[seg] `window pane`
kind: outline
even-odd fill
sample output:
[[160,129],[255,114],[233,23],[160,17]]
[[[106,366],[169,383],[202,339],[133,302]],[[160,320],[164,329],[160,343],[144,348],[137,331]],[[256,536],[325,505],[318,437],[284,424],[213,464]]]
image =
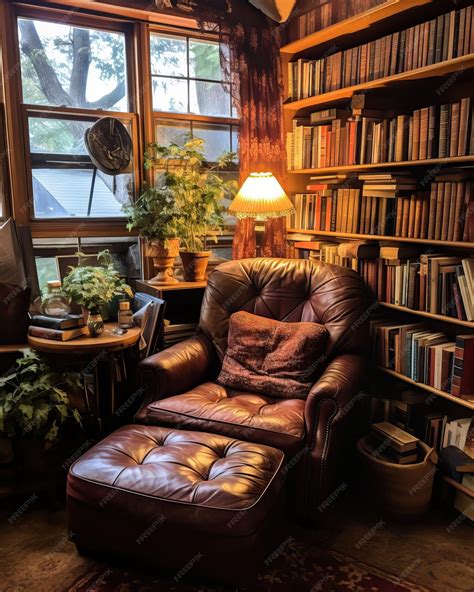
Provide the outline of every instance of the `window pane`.
[[239,139],[238,130],[234,125],[232,128],[232,145],[231,150],[236,153],[238,154],[239,146]]
[[73,155],[86,155],[87,151],[84,142],[84,132],[91,126],[93,122],[76,121],[34,117],[29,119],[29,128],[30,148],[31,152],[36,153],[64,154]]
[[190,80],[190,112],[198,114],[212,116],[230,116],[230,96],[228,90],[228,86],[217,82],[208,82],[196,81]]
[[[130,202],[134,186],[134,175],[130,172],[114,176],[97,171],[89,212],[89,201],[93,176],[93,166],[84,144],[84,133],[95,121],[82,121],[34,117],[29,117],[29,135],[32,166],[32,180],[35,218],[87,217],[123,217],[122,205]],[[134,170],[131,163],[129,170]],[[123,121],[126,126],[130,123]]]
[[222,76],[220,62],[219,43],[204,41],[190,39],[189,45],[190,75],[192,77],[218,81],[222,80]]
[[150,38],[151,67],[152,75],[173,76],[185,77],[188,75],[187,66],[187,55],[186,38],[152,34]]
[[168,145],[174,143],[180,145],[184,142],[186,135],[190,135],[190,123],[188,122],[167,121],[161,120],[156,126],[156,142],[161,145]]
[[193,126],[193,136],[201,138],[205,141],[205,151],[206,159],[211,162],[216,162],[218,157],[225,151],[230,151],[230,126],[199,124],[195,123]]
[[170,78],[157,78],[156,76],[153,80],[153,106],[154,110],[171,112],[188,113],[188,84],[186,80],[181,80]]
[[34,212],[36,218],[47,218],[90,217],[123,217],[122,205],[130,202],[130,197],[133,193],[133,176],[129,174],[118,175],[114,177],[98,172],[95,181],[90,213],[88,211],[93,173],[93,169],[65,168],[37,168],[32,170],[33,182]]
[[124,34],[71,26],[65,24],[26,19],[19,19],[19,34],[23,95],[23,100],[27,103],[59,106],[63,105],[84,108],[123,111],[128,111],[125,38]]

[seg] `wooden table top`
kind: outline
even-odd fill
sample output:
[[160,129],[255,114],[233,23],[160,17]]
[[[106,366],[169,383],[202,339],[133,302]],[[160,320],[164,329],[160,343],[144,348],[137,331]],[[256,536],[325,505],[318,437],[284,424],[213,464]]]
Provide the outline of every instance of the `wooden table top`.
[[117,323],[105,322],[103,333],[97,337],[93,338],[89,336],[82,336],[72,340],[63,342],[36,337],[28,335],[28,342],[29,346],[40,351],[48,353],[70,354],[75,353],[92,353],[100,350],[104,350],[108,352],[115,351],[129,347],[138,342],[141,330],[138,326],[128,329],[126,333],[122,335],[116,335],[112,333],[113,329],[117,327]]

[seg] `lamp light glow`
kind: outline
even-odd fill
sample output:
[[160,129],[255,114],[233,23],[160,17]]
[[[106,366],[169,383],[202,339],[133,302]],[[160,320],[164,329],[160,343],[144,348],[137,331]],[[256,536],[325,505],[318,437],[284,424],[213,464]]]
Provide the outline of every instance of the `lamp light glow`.
[[285,216],[294,212],[294,207],[278,181],[272,173],[265,172],[263,173],[250,173],[230,205],[229,209],[229,213],[239,218],[245,218],[250,217],[259,220],[265,220],[271,218]]

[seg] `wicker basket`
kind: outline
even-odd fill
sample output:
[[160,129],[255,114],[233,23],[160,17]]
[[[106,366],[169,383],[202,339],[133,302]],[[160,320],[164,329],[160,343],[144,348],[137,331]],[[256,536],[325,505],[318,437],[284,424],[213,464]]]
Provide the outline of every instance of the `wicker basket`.
[[436,466],[438,459],[436,451],[420,441],[418,445],[419,449],[419,457],[423,457],[423,461],[412,464],[403,465],[387,462],[374,456],[368,443],[368,437],[364,437],[358,441],[357,447],[367,476],[369,491],[377,502],[387,512],[399,515],[408,516],[420,515],[428,509],[430,503]]

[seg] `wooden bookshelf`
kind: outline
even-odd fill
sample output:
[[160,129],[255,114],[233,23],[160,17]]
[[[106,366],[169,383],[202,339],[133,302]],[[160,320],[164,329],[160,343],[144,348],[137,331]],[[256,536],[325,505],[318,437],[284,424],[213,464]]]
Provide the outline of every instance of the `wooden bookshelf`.
[[[371,93],[372,100],[366,106],[369,111],[378,109],[400,113],[435,105],[459,102],[463,97],[472,96],[469,83],[474,67],[474,52],[444,61],[294,101],[288,100],[284,105],[285,130],[292,131],[294,117],[308,117],[311,112],[337,106],[343,108],[358,93]],[[396,30],[406,29],[453,10],[448,4],[441,6],[427,0],[390,0],[383,4],[287,44],[281,48],[286,88],[288,88],[288,63],[299,58],[320,59],[327,50],[343,51],[370,42]],[[316,178],[320,176],[343,173],[384,172],[407,170],[418,176],[431,168],[440,175],[454,168],[465,168],[474,166],[474,154],[465,156],[447,157],[408,161],[362,164],[288,170],[285,178],[287,193],[302,194],[311,192],[306,190],[310,175]],[[474,242],[392,236],[361,233],[293,228],[287,231],[307,236],[309,240],[324,240],[338,242],[349,240],[383,241],[389,244],[405,244],[420,245],[424,249],[435,249],[445,253],[454,252],[465,258],[474,255]],[[410,309],[406,307],[379,301],[379,310],[385,310],[389,319],[393,319],[396,313],[411,315],[420,321],[426,318],[426,324],[434,328],[437,323],[445,323],[444,327],[448,335],[474,332],[474,322],[461,320],[443,315]],[[474,411],[474,400],[465,400],[425,384],[416,382],[408,377],[388,368],[378,367],[380,372],[455,404]],[[447,79],[451,83],[444,88],[442,100],[435,92]],[[398,101],[397,97],[404,97],[405,101]],[[314,225],[310,220],[308,226]]]
[[465,156],[441,158],[436,158],[420,160],[391,162],[385,163],[375,163],[352,165],[343,165],[331,167],[323,167],[315,169],[290,169],[286,172],[290,174],[323,175],[334,173],[357,172],[362,172],[367,170],[380,169],[389,169],[403,167],[442,165],[451,166],[470,165],[474,165],[474,155],[469,155]]
[[284,110],[295,113],[301,110],[316,107],[322,107],[340,101],[351,98],[354,94],[382,88],[398,83],[403,83],[428,78],[445,76],[452,73],[474,68],[474,54],[469,54],[460,57],[386,77],[380,78],[363,83],[339,89],[323,94],[285,103]]
[[376,366],[380,371],[403,381],[411,385],[422,389],[438,396],[465,407],[474,410],[474,400],[467,400],[451,395],[451,394],[422,383],[417,382],[408,377],[393,370],[380,366]]
[[448,484],[455,488],[457,490],[463,493],[469,497],[473,499],[474,499],[474,491],[465,486],[446,475],[443,475],[443,480]]
[[280,48],[281,53],[292,56],[309,49],[313,49],[327,42],[335,42],[338,38],[363,31],[389,18],[402,13],[409,9],[431,3],[433,0],[389,0],[383,4],[379,5],[313,33],[300,39],[289,43]]
[[287,232],[291,233],[291,232],[309,235],[312,236],[322,236],[336,238],[345,238],[361,240],[378,240],[396,242],[402,242],[441,246],[446,247],[464,249],[474,250],[474,242],[447,241],[431,239],[420,239],[403,237],[365,234],[358,234],[333,231],[322,231],[293,228],[288,228]]
[[449,323],[466,327],[474,330],[474,322],[446,316],[444,315],[437,314],[424,311],[420,311],[415,309],[411,309],[407,307],[379,301],[378,305],[385,308],[395,310],[401,312],[423,317],[438,321]]

